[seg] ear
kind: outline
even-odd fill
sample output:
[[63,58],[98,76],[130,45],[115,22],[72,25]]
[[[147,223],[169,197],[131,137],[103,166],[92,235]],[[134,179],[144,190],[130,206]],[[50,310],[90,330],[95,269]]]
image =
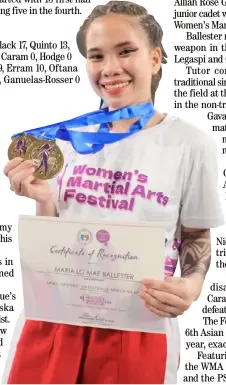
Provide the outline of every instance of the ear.
[[152,74],[153,76],[157,74],[158,73],[161,66],[162,60],[162,53],[161,48],[157,47],[152,49],[151,59],[152,69]]

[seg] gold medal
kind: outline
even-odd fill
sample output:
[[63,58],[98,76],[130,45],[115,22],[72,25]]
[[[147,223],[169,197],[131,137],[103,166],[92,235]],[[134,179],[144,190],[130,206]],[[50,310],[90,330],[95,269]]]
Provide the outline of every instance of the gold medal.
[[8,159],[11,160],[15,158],[16,157],[25,158],[28,149],[37,139],[34,137],[29,135],[23,134],[13,139],[8,149]]
[[56,144],[55,140],[45,140],[40,139],[35,141],[29,148],[26,154],[26,160],[32,160],[36,169],[34,176],[38,179],[46,180],[54,178],[61,170],[63,166],[64,162],[63,154],[60,149]]

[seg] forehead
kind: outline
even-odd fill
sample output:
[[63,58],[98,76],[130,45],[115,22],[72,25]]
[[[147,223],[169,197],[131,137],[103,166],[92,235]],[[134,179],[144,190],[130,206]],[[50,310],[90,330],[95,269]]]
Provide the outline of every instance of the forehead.
[[86,45],[87,49],[95,47],[101,48],[105,48],[113,46],[117,44],[121,41],[130,41],[138,44],[142,44],[142,42],[146,41],[144,32],[140,26],[138,18],[123,15],[109,14],[102,17],[95,19],[91,24],[88,29],[86,37]]

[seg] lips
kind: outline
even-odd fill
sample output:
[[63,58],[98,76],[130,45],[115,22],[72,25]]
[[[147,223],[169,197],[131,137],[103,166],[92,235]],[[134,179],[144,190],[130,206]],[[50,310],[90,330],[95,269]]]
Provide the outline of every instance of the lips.
[[128,81],[124,82],[114,82],[106,84],[101,85],[107,90],[110,90],[119,88],[123,88],[127,86],[131,83],[131,81]]
[[119,81],[113,81],[111,82],[107,82],[109,83],[102,84],[102,86],[105,92],[112,96],[120,94],[130,85],[131,81],[123,81],[125,82]]

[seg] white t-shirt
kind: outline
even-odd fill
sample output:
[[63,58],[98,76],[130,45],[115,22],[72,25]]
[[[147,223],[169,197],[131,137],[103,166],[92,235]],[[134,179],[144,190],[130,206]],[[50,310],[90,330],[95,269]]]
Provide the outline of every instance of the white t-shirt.
[[178,118],[166,114],[165,119],[157,125],[139,132],[124,140],[110,145],[106,145],[101,152],[89,155],[81,155],[75,152],[70,143],[61,142],[64,155],[65,163],[60,175],[55,179],[50,181],[58,211],[61,217],[83,220],[143,222],[161,221],[166,224],[165,230],[166,246],[165,254],[166,260],[166,275],[173,275],[178,257],[178,247],[180,240],[180,226],[195,228],[211,228],[221,226],[224,222],[217,190],[217,177],[216,146],[214,140],[202,131]]
[[[180,243],[180,229],[181,225],[192,228],[211,228],[223,225],[224,221],[217,191],[217,178],[216,145],[213,139],[202,131],[182,120],[166,114],[165,120],[152,128],[148,128],[120,142],[105,146],[101,152],[89,155],[81,155],[75,152],[70,143],[58,142],[64,154],[65,164],[59,176],[49,182],[53,190],[54,197],[60,217],[77,219],[83,221],[96,221],[151,222],[156,221],[165,223],[165,276],[172,276],[175,271],[178,259],[178,247]],[[179,336],[177,319],[168,319],[167,328],[167,337],[168,353],[165,383],[175,383],[179,352]],[[11,350],[9,356],[7,368],[9,369],[15,347],[22,325],[21,320],[13,337]],[[154,257],[150,250],[150,258]],[[98,127],[90,128],[95,131]]]

